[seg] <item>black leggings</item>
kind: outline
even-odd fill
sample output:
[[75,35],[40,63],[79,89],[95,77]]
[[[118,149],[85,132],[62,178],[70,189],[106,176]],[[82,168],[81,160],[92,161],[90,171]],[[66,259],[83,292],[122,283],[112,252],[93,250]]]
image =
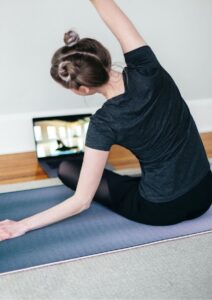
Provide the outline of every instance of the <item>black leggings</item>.
[[[136,222],[152,225],[170,225],[198,217],[204,213],[209,209],[212,202],[212,173],[210,170],[208,173],[201,181],[201,182],[184,195],[170,202],[158,203],[150,202],[141,197],[138,191],[138,185],[141,177],[136,177],[125,175],[121,175],[107,169],[104,169],[100,183],[94,196],[93,200],[99,203],[120,215]],[[64,160],[60,165],[58,171],[58,176],[63,183],[75,191],[78,181],[82,164],[82,158],[71,162]]]

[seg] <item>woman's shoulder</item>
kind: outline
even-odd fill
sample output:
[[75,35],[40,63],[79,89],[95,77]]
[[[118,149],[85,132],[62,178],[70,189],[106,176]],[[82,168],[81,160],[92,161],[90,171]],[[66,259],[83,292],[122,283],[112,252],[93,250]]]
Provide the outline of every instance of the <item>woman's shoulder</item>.
[[103,105],[94,112],[96,113],[93,113],[90,119],[94,122],[97,123],[106,122],[110,120],[110,117],[109,108],[104,105],[104,102]]

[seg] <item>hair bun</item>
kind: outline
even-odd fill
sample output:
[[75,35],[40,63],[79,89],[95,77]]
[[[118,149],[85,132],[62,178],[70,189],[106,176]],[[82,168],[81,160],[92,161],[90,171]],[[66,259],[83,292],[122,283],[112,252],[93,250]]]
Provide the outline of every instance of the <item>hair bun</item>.
[[70,30],[64,34],[64,41],[67,46],[70,47],[74,45],[78,42],[79,42],[80,38],[77,32],[73,30]]

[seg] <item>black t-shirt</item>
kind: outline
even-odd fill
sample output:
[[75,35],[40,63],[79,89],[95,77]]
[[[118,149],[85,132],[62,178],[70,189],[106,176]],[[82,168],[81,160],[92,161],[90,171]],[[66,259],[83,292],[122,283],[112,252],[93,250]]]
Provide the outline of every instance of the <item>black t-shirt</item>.
[[142,170],[141,179],[139,185],[139,192],[146,200],[154,202],[164,202],[173,200],[184,194],[201,181],[202,179],[210,169],[210,166],[198,130],[187,105],[183,99],[173,79],[161,65],[150,47],[146,45],[128,52],[124,54],[126,65],[122,73],[125,86],[125,93],[106,100],[103,104],[91,117],[85,141],[85,145],[92,148],[102,150],[109,150],[113,144],[118,144],[128,149],[137,157],[140,162]]

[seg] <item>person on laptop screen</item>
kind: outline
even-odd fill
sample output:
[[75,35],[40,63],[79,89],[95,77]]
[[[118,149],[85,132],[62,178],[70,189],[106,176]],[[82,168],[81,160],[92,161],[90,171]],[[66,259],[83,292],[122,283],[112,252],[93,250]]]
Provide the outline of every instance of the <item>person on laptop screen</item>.
[[[108,27],[120,43],[126,65],[121,73],[112,69],[111,54],[99,41],[91,38],[80,38],[77,32],[73,30],[68,31],[64,36],[65,45],[57,50],[52,57],[51,75],[55,81],[65,88],[76,94],[85,96],[99,93],[105,97],[106,101],[91,117],[86,137],[84,157],[82,161],[64,161],[59,165],[58,175],[63,183],[75,191],[74,195],[54,207],[19,221],[5,220],[0,223],[0,239],[3,240],[19,236],[31,230],[46,226],[77,214],[89,208],[93,200],[97,201],[118,214],[136,222],[153,225],[170,225],[198,217],[208,210],[212,201],[212,174],[205,150],[193,118],[173,79],[160,63],[152,48],[145,41],[128,17],[113,0],[90,0],[102,20]],[[111,146],[117,144],[129,149],[139,159],[143,173],[138,177],[118,174],[105,168]]]
[[78,147],[76,146],[69,147],[65,146],[63,142],[59,139],[57,139],[57,141],[58,147],[54,150],[59,151],[64,151],[72,149],[78,149]]

